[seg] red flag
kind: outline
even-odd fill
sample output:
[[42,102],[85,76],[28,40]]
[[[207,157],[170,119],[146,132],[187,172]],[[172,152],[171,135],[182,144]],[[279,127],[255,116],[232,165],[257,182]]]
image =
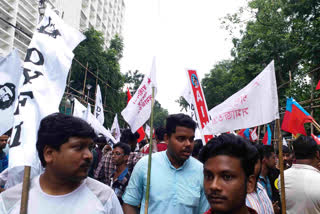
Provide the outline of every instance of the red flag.
[[316,90],[319,90],[320,88],[320,79],[317,85]]
[[[145,133],[143,127],[140,127],[137,131],[139,134],[139,139],[137,141],[138,143],[144,139],[146,134]],[[129,90],[129,88],[127,88],[127,102],[128,104],[131,98],[132,98],[131,94]]]
[[131,94],[129,90],[129,88],[127,88],[127,105],[132,97]]
[[316,136],[313,134],[311,134],[312,138],[315,140],[318,145],[320,145],[320,138]]
[[306,135],[306,132],[304,127],[304,123],[312,122],[313,119],[310,114],[303,109],[300,105],[300,104],[296,102],[293,98],[287,98],[286,111],[283,120],[282,124],[281,129],[287,132],[289,132],[295,135],[297,134],[301,134]]

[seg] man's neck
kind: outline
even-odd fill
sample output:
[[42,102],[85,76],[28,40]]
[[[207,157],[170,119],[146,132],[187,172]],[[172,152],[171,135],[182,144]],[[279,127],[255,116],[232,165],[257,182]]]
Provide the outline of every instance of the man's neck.
[[178,160],[175,158],[174,158],[173,154],[172,156],[168,150],[167,149],[166,153],[168,157],[169,160],[173,166],[177,169],[183,165],[185,163]]
[[116,171],[117,173],[121,173],[122,172],[126,169],[127,165],[124,163],[125,164],[117,165],[116,167]]
[[317,163],[319,163],[315,160],[313,159],[297,159],[296,162],[296,164],[302,164],[309,165],[315,168],[317,168]]
[[264,164],[263,163],[260,175],[263,177],[267,177],[269,171],[268,167]]
[[50,195],[64,195],[69,193],[73,191],[79,187],[81,185],[82,181],[77,182],[66,179],[60,178],[54,175],[46,170],[40,177],[39,181],[41,189],[46,193]]

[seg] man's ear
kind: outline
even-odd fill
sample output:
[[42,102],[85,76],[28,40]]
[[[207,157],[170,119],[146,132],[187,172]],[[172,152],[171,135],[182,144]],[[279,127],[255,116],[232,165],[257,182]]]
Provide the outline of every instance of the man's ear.
[[43,150],[43,154],[45,162],[48,164],[48,163],[52,163],[52,162],[55,158],[54,154],[56,153],[54,152],[58,152],[56,150],[51,147],[47,145],[46,145]]
[[167,144],[169,142],[169,138],[168,134],[165,134],[164,136],[164,140]]
[[250,175],[247,179],[247,194],[249,194],[255,191],[256,181],[257,183],[256,178],[254,175]]

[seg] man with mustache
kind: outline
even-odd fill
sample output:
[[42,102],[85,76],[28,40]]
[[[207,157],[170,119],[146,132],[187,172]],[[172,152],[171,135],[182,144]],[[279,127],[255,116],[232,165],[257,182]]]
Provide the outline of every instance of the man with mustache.
[[232,134],[223,134],[210,140],[202,150],[200,156],[200,161],[204,163],[204,168],[203,172],[204,176],[204,187],[206,196],[212,208],[205,213],[207,214],[258,214],[255,210],[246,206],[246,194],[254,191],[256,180],[254,173],[254,167],[256,159],[257,150],[246,140],[239,136],[236,136]]
[[[189,116],[182,114],[175,114],[168,116],[166,124],[166,131],[165,140],[168,144],[166,151],[156,153],[152,155],[152,159],[150,193],[148,212],[154,214],[174,213],[193,214],[202,214],[210,207],[205,197],[203,186],[203,165],[191,156],[194,145],[194,135],[196,124]],[[124,206],[124,213],[129,214],[144,213],[145,205],[145,196],[147,184],[148,156],[141,159],[136,165],[131,176],[129,183],[123,196]]]
[[[45,169],[44,173],[36,177],[31,180],[29,194],[28,213],[37,214],[77,214],[81,213],[100,214],[109,214],[113,213],[122,214],[122,209],[116,195],[111,188],[93,179],[87,177],[92,160],[92,154],[89,148],[92,146],[95,135],[94,131],[89,124],[81,119],[59,113],[54,113],[44,118],[40,124],[36,146],[41,164]],[[22,184],[19,184],[4,191],[0,196],[0,214],[18,214],[20,210],[20,202],[21,198]]]

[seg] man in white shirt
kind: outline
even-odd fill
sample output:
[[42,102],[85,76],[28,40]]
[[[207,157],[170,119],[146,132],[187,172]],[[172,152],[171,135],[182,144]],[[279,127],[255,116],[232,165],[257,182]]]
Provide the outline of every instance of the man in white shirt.
[[[92,155],[90,148],[93,144],[93,139],[95,135],[94,131],[87,122],[77,118],[59,113],[55,113],[46,117],[41,121],[38,133],[38,139],[36,145],[38,153],[41,163],[45,169],[44,173],[32,179],[29,192],[28,213],[37,214],[68,214],[79,214],[83,213],[98,214],[123,214],[122,209],[116,195],[111,188],[97,181],[87,177],[92,160]],[[19,184],[3,192],[0,196],[0,214],[18,214],[20,209],[22,184]]]
[[[287,214],[316,214],[320,213],[320,187],[319,183],[320,179],[320,172],[317,168],[320,159],[319,152],[316,142],[311,137],[301,136],[293,142],[293,145],[296,158],[296,163],[290,168],[284,171],[285,190]],[[278,182],[278,186],[280,187],[280,182]]]

